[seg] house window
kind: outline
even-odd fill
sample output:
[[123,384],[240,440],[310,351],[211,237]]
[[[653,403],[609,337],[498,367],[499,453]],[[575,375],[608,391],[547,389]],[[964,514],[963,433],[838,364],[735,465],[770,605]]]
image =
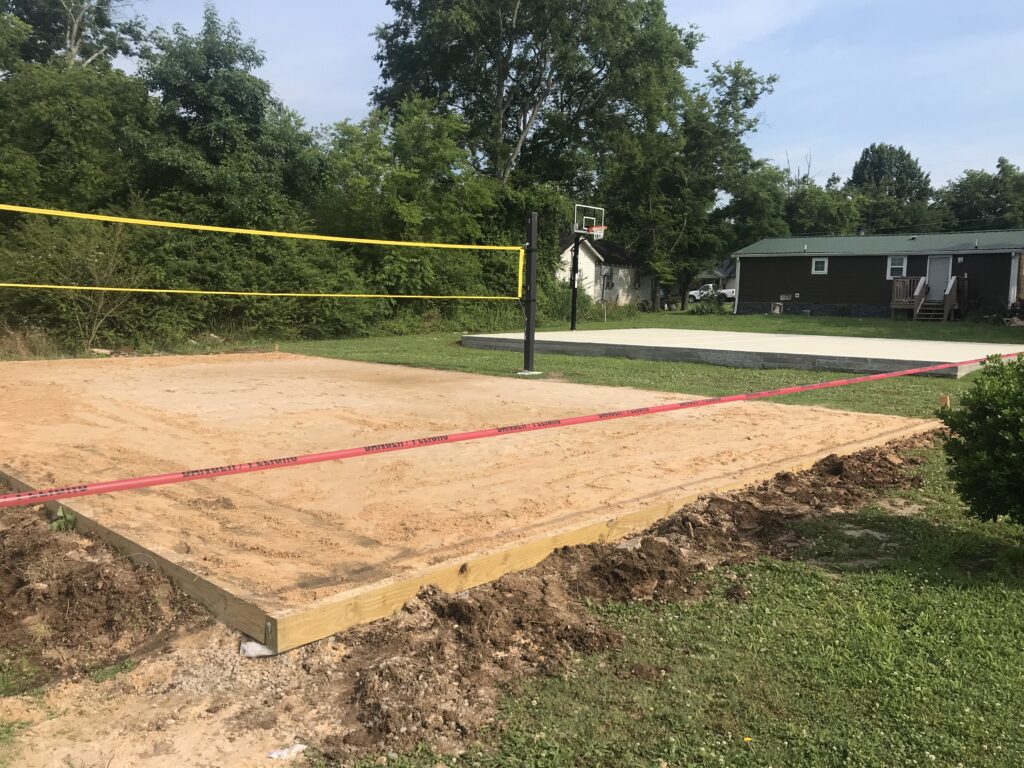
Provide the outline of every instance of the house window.
[[891,280],[896,277],[906,277],[907,268],[906,261],[906,257],[901,255],[893,255],[888,257],[887,262],[887,279]]
[[605,290],[610,290],[614,289],[614,274],[611,268],[607,268],[607,272],[604,272],[603,279],[603,285]]
[[828,257],[817,257],[812,259],[811,272],[812,275],[828,275]]

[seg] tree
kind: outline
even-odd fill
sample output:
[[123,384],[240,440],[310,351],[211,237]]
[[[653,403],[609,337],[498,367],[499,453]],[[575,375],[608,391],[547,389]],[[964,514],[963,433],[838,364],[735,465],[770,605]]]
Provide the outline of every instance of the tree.
[[861,212],[861,221],[865,228],[873,232],[899,231],[917,228],[926,229],[938,224],[938,217],[929,205],[932,193],[929,175],[922,170],[918,162],[905,148],[879,142],[864,149],[859,160],[855,164],[846,185],[847,191],[859,196],[858,204]]
[[[194,35],[178,24],[168,33],[154,34],[152,47],[144,52],[139,74],[156,99],[154,128],[137,136],[139,192],[144,196],[143,209],[149,216],[249,228],[307,231],[313,228],[314,208],[327,180],[326,154],[298,116],[273,98],[269,84],[252,73],[263,61],[263,55],[233,22],[224,23],[211,5],[206,8],[202,29]],[[354,254],[326,244],[263,238],[169,233],[155,232],[147,242],[148,257],[162,285],[244,291],[365,293]],[[141,318],[155,336],[175,336],[199,326],[249,334],[297,335],[359,332],[379,310],[375,304],[346,300],[300,300],[236,298],[213,302],[155,301],[150,305],[154,319]]]
[[383,84],[374,91],[375,103],[393,113],[411,94],[427,98],[461,115],[468,125],[466,143],[483,171],[507,184],[517,168],[524,168],[529,179],[566,181],[566,187],[585,186],[609,135],[622,127],[651,127],[670,115],[682,89],[681,67],[692,65],[692,53],[699,37],[692,31],[684,32],[668,23],[661,0],[388,0],[396,18],[376,31]]
[[179,24],[170,33],[155,34],[153,46],[144,53],[140,73],[148,89],[157,96],[156,130],[138,137],[144,162],[142,191],[168,209],[191,212],[196,219],[237,226],[283,227],[297,225],[310,217],[295,202],[313,203],[324,180],[323,158],[312,133],[305,129],[300,118],[272,98],[270,84],[252,73],[265,59],[252,41],[244,40],[236,23],[223,23],[212,6],[207,6],[201,31],[193,36]]
[[[426,99],[412,97],[400,107],[395,120],[379,109],[359,123],[341,122],[323,135],[328,148],[329,182],[317,213],[321,226],[333,231],[362,233],[375,238],[415,241],[472,243],[485,241],[484,223],[497,216],[495,181],[473,171],[468,151],[462,145],[467,126],[459,115],[442,112]],[[488,270],[490,259],[486,254],[401,248],[367,247],[359,249],[365,266],[387,292],[411,294],[468,293],[495,290],[494,278],[505,277],[502,292],[515,288],[515,267],[505,254]]]
[[[146,268],[131,250],[133,234],[121,226],[107,226],[92,222],[53,221],[34,217],[27,220],[14,232],[9,246],[0,252],[3,274],[11,276],[16,282],[41,282],[68,285],[119,287],[137,287],[146,283]],[[39,324],[56,331],[81,351],[94,347],[99,340],[111,341],[110,327],[129,311],[137,296],[126,292],[60,291],[5,291],[1,307],[24,324]]]
[[120,72],[78,68],[68,69],[30,63],[17,66],[14,76],[0,83],[0,113],[9,118],[0,122],[0,198],[30,204],[86,210],[128,203],[136,174],[135,136],[152,131],[153,106],[142,82]]
[[852,234],[857,225],[859,215],[856,198],[850,193],[842,189],[839,177],[833,174],[824,187],[819,186],[807,173],[795,177],[789,176],[785,209],[785,218],[792,234],[822,235],[845,235]]
[[57,60],[69,67],[102,64],[108,67],[117,55],[135,55],[144,36],[144,23],[141,18],[119,19],[119,13],[131,3],[112,0],[0,0],[0,12],[15,15],[31,27],[31,32],[21,44],[21,57],[29,62],[45,63]]
[[783,237],[791,234],[786,218],[787,194],[787,175],[780,169],[763,161],[753,163],[749,171],[743,174],[732,184],[730,201],[718,211],[718,215],[729,224],[729,250],[736,250],[766,237]]
[[20,60],[20,49],[31,32],[31,27],[13,14],[0,11],[0,78],[11,72],[16,62]]
[[620,134],[601,166],[602,198],[608,201],[616,231],[616,239],[646,256],[648,266],[664,282],[675,282],[683,294],[700,269],[726,255],[733,237],[729,215],[721,210],[722,201],[744,185],[744,175],[757,167],[743,138],[757,127],[758,119],[752,112],[761,97],[773,89],[775,76],[761,76],[740,62],[726,65],[714,64],[704,81],[686,87],[669,119],[638,131]]
[[1024,227],[1024,172],[1004,157],[999,157],[996,173],[980,170],[967,170],[958,178],[952,181],[938,192],[939,201],[949,212],[953,220],[952,227],[962,231]]

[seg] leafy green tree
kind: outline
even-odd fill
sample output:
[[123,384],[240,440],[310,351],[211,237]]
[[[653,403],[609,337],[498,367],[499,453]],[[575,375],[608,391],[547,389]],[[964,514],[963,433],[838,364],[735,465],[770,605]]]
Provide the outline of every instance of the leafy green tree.
[[729,225],[729,250],[736,250],[766,237],[784,237],[791,233],[786,219],[787,197],[787,175],[780,169],[761,160],[754,163],[749,171],[741,175],[731,186],[731,197],[728,203],[720,209],[719,214]]
[[[302,231],[312,229],[314,208],[326,181],[326,158],[313,133],[304,127],[300,118],[273,98],[269,84],[252,73],[264,60],[253,43],[244,39],[236,23],[223,23],[211,5],[206,8],[203,27],[195,36],[178,24],[168,33],[154,34],[153,46],[144,53],[140,74],[157,101],[155,128],[138,136],[144,209],[158,217],[242,227]],[[149,251],[153,265],[166,287],[198,287],[240,291],[365,293],[356,258],[342,249],[321,243],[246,237],[159,233],[155,233]],[[153,317],[161,316],[159,335],[180,334],[183,329],[206,327],[247,334],[318,334],[359,332],[379,310],[372,303],[347,300],[300,300],[239,298],[200,302],[169,300],[153,303]]]
[[44,63],[57,61],[68,67],[109,66],[117,55],[135,55],[144,37],[144,22],[141,18],[121,19],[119,14],[132,3],[111,0],[0,0],[0,12],[14,15],[30,26],[32,30],[20,44],[21,57],[26,61]]
[[929,175],[922,170],[918,162],[905,148],[879,142],[866,148],[854,166],[846,186],[848,191],[859,196],[858,203],[861,213],[861,222],[867,230],[879,233],[931,228],[939,223],[939,215],[930,206],[932,191]]
[[603,159],[601,176],[602,196],[609,203],[616,239],[646,256],[648,266],[664,283],[676,283],[681,293],[688,289],[689,283],[702,268],[724,256],[735,239],[729,214],[721,210],[722,199],[743,188],[746,173],[757,167],[744,140],[746,135],[757,128],[757,118],[752,112],[761,97],[772,90],[776,77],[759,75],[741,63],[714,65],[703,82],[687,86],[675,105],[675,112],[668,120],[638,132],[620,134],[613,150]]
[[4,200],[88,211],[127,203],[137,174],[133,136],[153,130],[152,106],[143,82],[119,72],[78,68],[66,69],[37,64],[19,64],[11,78],[0,82],[0,113],[11,118],[0,122],[0,195]]
[[1024,172],[1004,157],[999,157],[996,173],[980,170],[967,170],[959,177],[940,189],[937,196],[940,202],[949,212],[953,220],[952,227],[962,231],[1024,227]]
[[10,74],[16,62],[21,59],[20,49],[31,32],[31,27],[16,16],[0,10],[0,77]]
[[556,180],[568,186],[587,186],[586,176],[593,173],[606,138],[621,126],[650,126],[669,113],[683,86],[680,68],[691,65],[697,35],[669,25],[662,0],[515,0],[387,0],[396,18],[377,29],[378,55],[383,83],[374,93],[377,104],[394,113],[410,95],[424,96],[462,115],[468,126],[466,141],[482,171],[506,183],[519,167],[534,181]]
[[315,144],[315,136],[304,128],[300,119],[273,98],[269,84],[252,73],[265,59],[252,42],[244,40],[236,23],[223,23],[212,6],[206,8],[202,30],[194,36],[177,24],[171,34],[157,33],[152,47],[145,52],[139,74],[158,100],[156,130],[140,137],[144,159],[145,192],[163,206],[195,213],[203,220],[242,226],[276,227],[291,224],[301,217],[293,202],[314,200],[323,177],[322,156]]
[[807,173],[789,179],[785,210],[785,218],[792,234],[825,235],[851,235],[857,227],[859,213],[856,196],[841,188],[840,178],[834,174],[823,187],[819,186]]
[[[463,143],[467,127],[461,116],[440,112],[427,100],[413,96],[401,106],[393,121],[380,109],[359,123],[341,122],[328,130],[324,138],[328,148],[329,184],[317,214],[323,228],[381,239],[462,243],[484,242],[488,236],[483,224],[496,216],[496,181],[475,172]],[[487,291],[490,256],[480,253],[368,246],[359,249],[368,272],[376,276],[385,292],[406,294],[444,294]],[[514,277],[514,266],[505,253],[502,265],[494,264],[495,273]]]
[[[17,282],[38,282],[88,286],[135,287],[146,284],[146,266],[133,255],[131,244],[133,233],[120,226],[108,227],[97,223],[31,218],[16,228],[0,251],[0,272]],[[94,347],[97,343],[115,341],[116,335],[111,333],[112,327],[127,314],[136,298],[133,294],[118,292],[33,291],[8,290],[0,293],[0,313],[16,318],[21,325],[46,327],[80,351]]]

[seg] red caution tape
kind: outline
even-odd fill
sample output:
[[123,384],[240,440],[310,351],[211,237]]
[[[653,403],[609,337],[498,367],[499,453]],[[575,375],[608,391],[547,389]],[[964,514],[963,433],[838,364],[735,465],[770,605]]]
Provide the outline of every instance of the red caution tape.
[[[946,363],[929,366],[751,393],[739,394],[580,416],[405,440],[311,454],[139,477],[33,491],[18,492],[0,495],[0,509],[94,495],[194,481],[198,480],[348,459],[369,455],[394,452],[521,433],[704,407],[731,402],[748,401],[937,371],[984,362],[986,357],[957,363]],[[1018,352],[1000,356],[1004,358],[1016,357]]]

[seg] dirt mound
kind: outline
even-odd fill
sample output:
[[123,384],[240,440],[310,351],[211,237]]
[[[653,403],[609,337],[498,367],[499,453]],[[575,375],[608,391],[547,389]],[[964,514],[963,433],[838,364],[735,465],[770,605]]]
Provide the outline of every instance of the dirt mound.
[[72,533],[52,530],[40,509],[11,509],[0,514],[0,623],[5,629],[0,635],[0,658],[24,660],[41,671],[41,676],[75,673],[103,665],[160,644],[168,631],[186,619],[199,621],[199,610],[161,575],[148,569],[139,569],[97,541]]
[[922,480],[905,470],[920,463],[920,459],[906,454],[914,448],[923,446],[934,437],[925,435],[843,457],[831,455],[816,463],[811,469],[798,474],[784,472],[763,483],[732,493],[709,496],[654,525],[648,534],[666,536],[675,541],[682,535],[692,550],[708,552],[730,552],[732,556],[745,549],[752,553],[782,556],[795,545],[795,538],[784,525],[787,519],[817,514],[839,513],[856,509],[884,491],[906,489],[919,486]]
[[494,720],[497,688],[518,676],[558,671],[573,654],[597,652],[617,645],[620,637],[601,625],[570,593],[551,562],[531,572],[508,575],[493,583],[454,596],[426,589],[395,618],[352,633],[345,640],[377,657],[360,671],[353,698],[361,728],[344,735],[341,744],[358,746],[397,740],[410,743],[424,738],[448,748]]

